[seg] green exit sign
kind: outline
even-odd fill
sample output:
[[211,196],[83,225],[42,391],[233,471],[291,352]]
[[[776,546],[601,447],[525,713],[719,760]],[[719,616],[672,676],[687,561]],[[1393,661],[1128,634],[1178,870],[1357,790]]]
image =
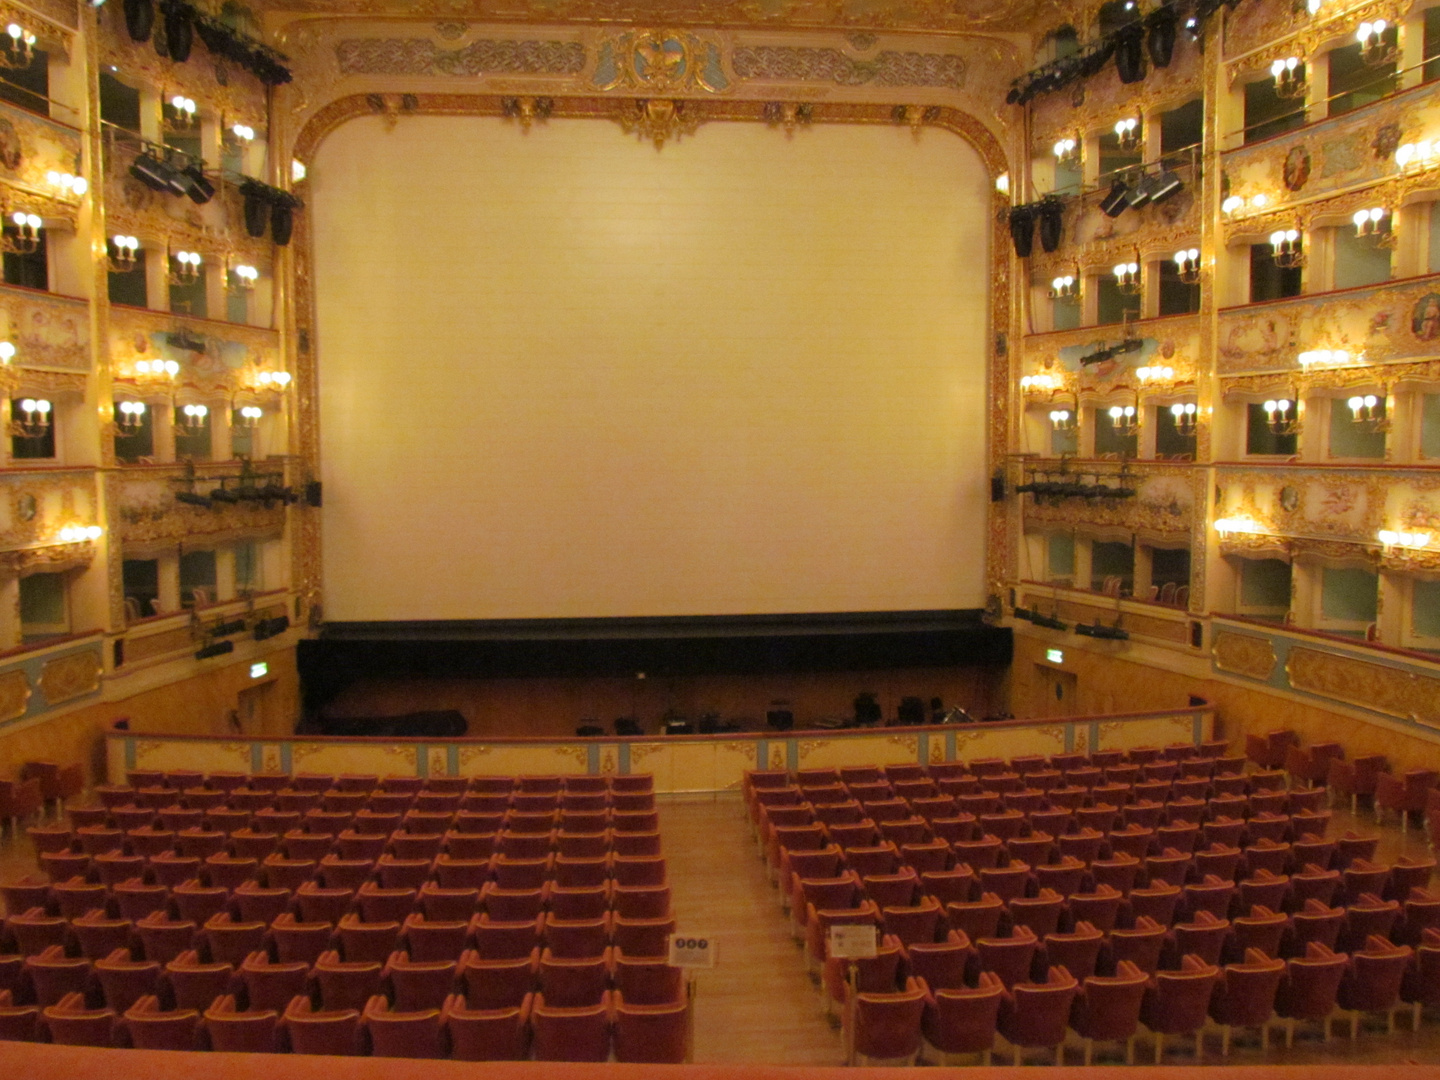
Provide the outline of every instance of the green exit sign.
[[1064,655],[1062,650],[1053,648],[1046,649],[1046,660],[1051,663],[1060,664],[1064,662]]

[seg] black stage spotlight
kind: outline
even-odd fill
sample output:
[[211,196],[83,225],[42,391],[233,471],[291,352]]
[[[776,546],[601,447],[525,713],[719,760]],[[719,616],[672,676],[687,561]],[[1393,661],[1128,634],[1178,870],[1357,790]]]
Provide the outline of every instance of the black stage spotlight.
[[1173,7],[1167,5],[1158,8],[1149,15],[1147,22],[1149,31],[1146,43],[1148,56],[1156,68],[1166,68],[1171,62],[1176,41],[1178,19]]
[[168,193],[172,190],[170,181],[174,174],[173,169],[166,163],[147,153],[138,156],[131,165],[129,171],[132,176],[154,190]]
[[1126,200],[1131,209],[1138,209],[1150,201],[1152,197],[1156,179],[1155,175],[1146,174],[1142,176],[1138,182],[1126,193]]
[[232,491],[222,487],[210,490],[209,497],[213,501],[219,503],[235,504],[239,502],[239,496]]
[[251,238],[259,238],[264,236],[269,226],[270,212],[270,203],[262,187],[245,187],[244,192],[244,218],[246,231]]
[[1146,74],[1144,54],[1144,25],[1137,22],[1126,26],[1115,32],[1115,58],[1117,70],[1121,84],[1131,84],[1142,80]]
[[277,201],[271,207],[271,235],[275,244],[281,246],[287,245],[291,238],[293,230],[293,208],[288,203]]
[[255,640],[262,641],[284,632],[291,625],[288,616],[282,615],[274,618],[260,620],[256,624],[253,632]]
[[205,176],[199,164],[191,164],[177,173],[176,181],[185,187],[184,193],[195,203],[201,205],[209,202],[215,194],[215,187]]
[[214,642],[198,650],[194,655],[196,660],[202,660],[234,652],[234,642],[226,640]]
[[1035,213],[1029,205],[1011,208],[1009,215],[1009,227],[1015,254],[1020,258],[1027,258],[1031,255],[1033,248]]
[[175,496],[178,502],[205,508],[211,508],[212,504],[211,499],[207,496],[191,492],[177,492]]
[[1043,252],[1052,253],[1058,248],[1062,234],[1064,204],[1057,198],[1047,197],[1042,200],[1037,212],[1039,238]]
[[1129,190],[1124,181],[1117,178],[1112,183],[1110,191],[1100,203],[1100,208],[1105,215],[1112,218],[1118,217],[1130,205],[1127,199]]
[[134,42],[145,42],[150,38],[155,20],[155,14],[152,0],[124,0],[123,11],[127,32]]
[[192,51],[194,34],[190,8],[186,4],[170,2],[163,6],[165,37],[169,57],[178,63],[187,61]]
[[1161,172],[1153,177],[1152,189],[1150,194],[1151,202],[1157,204],[1172,196],[1184,186],[1180,177],[1173,171],[1162,168]]

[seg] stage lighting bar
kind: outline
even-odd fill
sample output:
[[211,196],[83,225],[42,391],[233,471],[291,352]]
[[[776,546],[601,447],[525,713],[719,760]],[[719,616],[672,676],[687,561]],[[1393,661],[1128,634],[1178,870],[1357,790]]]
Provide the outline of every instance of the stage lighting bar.
[[1105,626],[1099,623],[1093,625],[1087,624],[1077,624],[1073,631],[1078,635],[1108,640],[1128,640],[1130,636],[1127,631],[1118,627]]

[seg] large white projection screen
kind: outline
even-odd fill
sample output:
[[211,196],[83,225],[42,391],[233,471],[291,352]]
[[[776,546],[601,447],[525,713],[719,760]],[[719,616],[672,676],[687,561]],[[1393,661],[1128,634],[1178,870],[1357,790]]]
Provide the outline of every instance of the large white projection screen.
[[658,150],[603,120],[551,120],[527,130],[495,117],[404,117],[389,131],[377,117],[350,122],[328,136],[311,165],[321,444],[324,603],[327,621],[483,619],[891,611],[982,607],[984,590],[987,305],[990,286],[991,184],[976,152],[953,133],[888,125],[817,125],[792,135],[759,123],[712,122]]

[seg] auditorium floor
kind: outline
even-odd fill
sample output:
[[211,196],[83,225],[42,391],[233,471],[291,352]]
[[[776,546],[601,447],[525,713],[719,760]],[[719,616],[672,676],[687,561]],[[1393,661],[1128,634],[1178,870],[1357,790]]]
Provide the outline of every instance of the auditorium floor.
[[[842,1037],[824,1018],[819,992],[806,975],[801,951],[793,940],[776,891],[768,882],[738,796],[662,799],[661,826],[679,929],[713,935],[717,943],[718,967],[698,974],[694,1061],[701,1063],[763,1063],[780,1065],[822,1066],[843,1064]],[[1282,1031],[1268,1054],[1260,1050],[1255,1035],[1238,1036],[1229,1059],[1220,1058],[1218,1032],[1207,1039],[1204,1065],[1440,1063],[1440,1017],[1432,1010],[1419,1033],[1408,1031],[1409,1015],[1397,1016],[1397,1031],[1388,1037],[1382,1025],[1363,1030],[1355,1044],[1338,1034],[1328,1043],[1298,1034],[1295,1049],[1284,1051]],[[0,843],[0,881],[14,880],[36,870],[32,845],[24,838]],[[1399,828],[1389,825],[1381,829],[1380,861],[1390,861],[1403,854],[1427,856],[1423,830],[1411,829],[1403,841]],[[1366,833],[1376,830],[1372,818],[1335,811],[1331,835],[1353,828]],[[1187,1042],[1172,1039],[1165,1058],[1168,1065],[1194,1061]],[[1142,1038],[1136,1054],[1145,1063],[1150,1044]],[[1067,1062],[1079,1062],[1078,1048],[1067,1055]]]

